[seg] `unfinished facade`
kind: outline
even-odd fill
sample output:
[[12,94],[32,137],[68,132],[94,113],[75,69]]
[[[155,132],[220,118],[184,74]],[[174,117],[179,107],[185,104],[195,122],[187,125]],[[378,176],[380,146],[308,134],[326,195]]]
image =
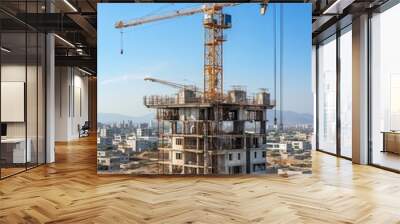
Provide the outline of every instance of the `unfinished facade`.
[[224,94],[223,100],[209,102],[194,90],[188,89],[182,89],[174,96],[144,96],[144,103],[146,107],[156,109],[157,115],[159,140],[158,149],[158,174],[232,174],[259,173],[266,172],[266,147],[266,135],[267,109],[273,108],[274,104],[270,99],[270,95],[266,90],[262,90],[253,97],[248,97],[245,88],[236,87]]

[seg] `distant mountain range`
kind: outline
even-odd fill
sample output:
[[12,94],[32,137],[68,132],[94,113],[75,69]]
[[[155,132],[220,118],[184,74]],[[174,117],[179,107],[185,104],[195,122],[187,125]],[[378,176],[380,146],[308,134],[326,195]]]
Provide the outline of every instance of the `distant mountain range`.
[[[283,111],[282,116],[283,114],[283,123],[286,124],[290,125],[297,124],[313,124],[313,114],[299,113],[291,111]],[[268,123],[273,125],[275,112],[272,110],[268,110],[267,113],[267,119],[269,120]],[[279,124],[280,115],[280,111],[278,110],[277,109],[276,114],[278,122]]]
[[136,123],[148,122],[153,119],[155,119],[155,114],[151,113],[141,116],[132,116],[114,113],[98,113],[98,122],[105,123],[111,123],[118,122],[127,121],[131,120]]
[[[153,119],[155,119],[155,115],[154,113],[150,113],[142,116],[133,116],[125,115],[114,113],[99,113],[98,116],[98,121],[102,123],[111,123],[118,122],[127,121],[131,120],[136,123],[148,122]],[[286,124],[312,124],[313,122],[313,115],[309,114],[293,112],[294,111],[283,111],[283,123]],[[267,117],[269,121],[268,123],[272,124],[274,119],[274,111],[270,110],[267,113]],[[276,112],[278,121],[279,123],[280,113],[279,111],[278,111]]]

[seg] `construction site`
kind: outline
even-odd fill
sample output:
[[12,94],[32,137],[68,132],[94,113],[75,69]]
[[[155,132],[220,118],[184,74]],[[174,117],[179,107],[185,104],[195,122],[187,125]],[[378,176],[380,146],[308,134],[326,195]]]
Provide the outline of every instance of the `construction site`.
[[174,97],[162,96],[144,96],[144,102],[146,106],[157,110],[156,118],[158,122],[159,142],[159,173],[164,174],[230,174],[253,173],[265,171],[266,161],[266,148],[262,147],[266,142],[266,110],[273,108],[273,103],[270,99],[269,93],[262,89],[253,99],[248,97],[245,89],[237,87],[228,92],[220,102],[208,102],[203,96],[198,96],[191,90],[182,90]]
[[[266,133],[267,111],[275,106],[275,101],[270,99],[270,94],[265,88],[261,88],[256,94],[249,94],[244,86],[232,86],[230,90],[224,91],[223,78],[223,43],[227,40],[223,31],[232,27],[231,15],[223,13],[223,8],[239,5],[235,3],[215,3],[203,5],[197,8],[175,11],[165,15],[151,16],[126,22],[118,21],[114,27],[121,29],[166,19],[203,13],[204,41],[204,84],[203,88],[190,85],[184,85],[149,77],[144,80],[154,82],[176,88],[177,92],[171,96],[159,95],[144,96],[143,102],[145,106],[156,110],[157,127],[159,139],[158,145],[157,174],[233,174],[266,173]],[[266,8],[261,5],[261,14],[265,13]]]

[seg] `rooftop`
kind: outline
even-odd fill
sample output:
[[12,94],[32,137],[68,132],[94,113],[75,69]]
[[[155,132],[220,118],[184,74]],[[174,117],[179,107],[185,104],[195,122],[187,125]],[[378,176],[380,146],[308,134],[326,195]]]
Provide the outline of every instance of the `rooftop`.
[[162,108],[185,107],[211,107],[217,103],[222,104],[229,105],[250,106],[263,107],[266,109],[272,109],[276,105],[275,100],[270,100],[270,94],[264,89],[252,96],[247,96],[247,91],[243,88],[235,87],[223,95],[222,99],[215,101],[211,101],[206,99],[202,95],[190,90],[185,89],[180,91],[176,94],[172,95],[151,95],[143,97],[143,102],[146,107],[153,108]]

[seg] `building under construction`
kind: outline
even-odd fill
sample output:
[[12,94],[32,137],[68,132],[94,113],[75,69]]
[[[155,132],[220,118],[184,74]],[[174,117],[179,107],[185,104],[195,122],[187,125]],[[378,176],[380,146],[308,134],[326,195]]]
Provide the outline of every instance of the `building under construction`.
[[245,88],[236,87],[228,91],[220,101],[209,102],[194,90],[188,89],[182,89],[174,96],[144,96],[144,106],[157,109],[156,118],[158,122],[159,143],[158,152],[158,174],[235,174],[265,172],[266,168],[266,143],[266,135],[267,109],[273,108],[274,104],[270,99],[270,95],[266,90],[262,90],[253,97],[248,97]]
[[[270,100],[270,95],[266,90],[262,90],[253,97],[249,98],[244,88],[236,87],[224,94],[223,85],[223,43],[227,40],[223,31],[232,27],[232,16],[223,12],[223,8],[237,6],[239,3],[210,3],[195,8],[178,10],[165,14],[139,18],[128,22],[118,21],[114,27],[121,29],[167,19],[203,13],[204,41],[204,86],[202,92],[196,88],[150,78],[145,79],[179,88],[179,92],[174,97],[158,96],[150,96],[144,97],[144,103],[146,107],[155,108],[157,113],[159,140],[158,155],[158,173],[163,174],[232,174],[249,173],[265,171],[266,161],[266,149],[260,146],[266,143],[266,135],[267,109],[271,109],[273,105]],[[265,13],[265,3],[262,7],[261,14]]]

